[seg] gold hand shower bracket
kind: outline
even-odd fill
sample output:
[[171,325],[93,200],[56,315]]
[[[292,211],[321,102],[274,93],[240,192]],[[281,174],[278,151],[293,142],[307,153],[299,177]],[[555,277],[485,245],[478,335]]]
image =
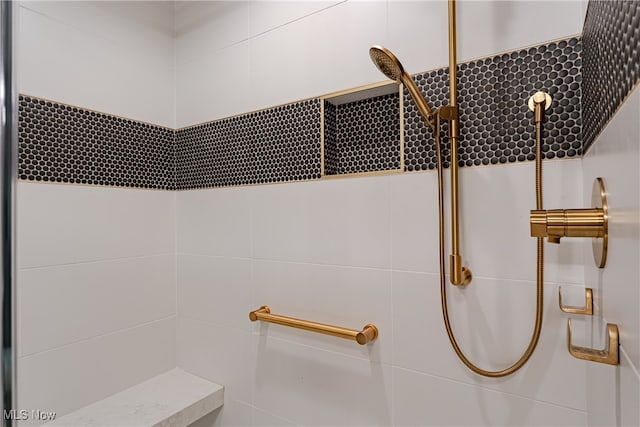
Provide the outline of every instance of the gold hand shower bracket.
[[436,112],[442,120],[450,121],[454,120],[458,120],[459,114],[459,108],[456,106],[442,106],[436,110]]
[[607,324],[607,342],[604,349],[598,350],[590,348],[575,346],[572,343],[572,328],[571,319],[568,319],[567,328],[567,345],[569,353],[574,357],[580,359],[604,364],[617,365],[619,364],[619,336],[617,324]]

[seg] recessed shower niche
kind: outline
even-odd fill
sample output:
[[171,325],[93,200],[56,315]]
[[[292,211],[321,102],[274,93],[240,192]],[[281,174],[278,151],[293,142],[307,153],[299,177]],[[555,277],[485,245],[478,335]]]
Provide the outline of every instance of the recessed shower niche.
[[322,98],[322,176],[327,177],[357,174],[390,173],[402,172],[404,168],[404,155],[403,106],[402,85],[383,83],[331,94]]

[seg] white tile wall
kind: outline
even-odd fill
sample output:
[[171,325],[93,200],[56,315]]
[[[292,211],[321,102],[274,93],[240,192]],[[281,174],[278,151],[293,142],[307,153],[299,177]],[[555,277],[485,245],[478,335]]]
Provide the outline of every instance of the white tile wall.
[[[602,382],[609,385],[605,390],[598,387],[589,387],[589,401],[610,401],[609,393],[613,391],[617,397],[615,413],[602,405],[593,405],[590,409],[590,424],[595,425],[601,421],[615,422],[619,425],[637,425],[640,418],[640,411],[638,407],[640,383],[640,317],[638,310],[640,300],[638,260],[640,256],[640,194],[637,189],[640,179],[640,91],[636,88],[589,150],[583,160],[583,185],[585,200],[590,201],[593,178],[600,176],[604,178],[607,189],[609,205],[609,232],[610,240],[607,263],[605,269],[598,269],[594,266],[590,242],[584,244],[585,283],[594,289],[595,297],[597,324],[602,325],[607,322],[618,324],[622,351],[620,367],[598,372],[598,378],[602,378]],[[602,342],[596,342],[598,347],[602,347]]]
[[252,333],[241,329],[231,328],[193,319],[185,315],[179,315],[177,330],[177,356],[178,366],[191,373],[225,386],[225,398],[247,402],[253,402],[254,354]]
[[175,350],[175,318],[172,317],[116,333],[100,336],[55,349],[20,358],[18,362],[19,381],[18,392],[18,403],[21,408],[55,411],[60,416],[125,389],[142,381],[176,367]]
[[252,407],[244,402],[230,399],[225,396],[225,401],[223,406],[190,425],[190,427],[204,427],[227,426],[233,426],[244,427],[252,424]]
[[[461,224],[461,250],[464,258],[476,277],[496,277],[523,280],[536,280],[536,240],[530,236],[529,223],[529,211],[535,208],[535,167],[533,161],[503,167],[473,168],[464,168],[460,174],[461,197],[460,201],[463,212],[473,212],[462,217]],[[580,161],[547,162],[543,163],[543,196],[545,209],[582,207]],[[545,280],[563,283],[583,283],[583,261],[580,241],[567,239],[560,245],[546,244],[545,249]]]
[[251,109],[257,109],[331,92],[346,88],[383,80],[376,68],[372,65],[368,55],[368,49],[373,44],[385,44],[387,40],[386,27],[386,4],[382,2],[346,2],[293,22],[278,29],[257,36],[249,41]]
[[[469,371],[457,358],[450,344],[444,327],[440,305],[439,276],[434,274],[394,272],[393,287],[394,333],[393,337],[394,365],[411,370],[455,380],[579,410],[586,410],[585,375],[585,362],[574,359],[567,353],[565,337],[567,317],[560,312],[557,303],[557,285],[548,283],[545,287],[545,304],[542,335],[536,351],[529,362],[517,373],[499,380],[481,378]],[[469,359],[484,369],[497,370],[510,366],[521,356],[529,343],[534,324],[536,285],[532,282],[480,278],[475,280],[465,291],[449,287],[447,292],[452,326],[459,344]],[[559,381],[559,378],[571,378],[571,381]]]
[[[540,41],[557,39],[568,35],[581,33],[582,27],[581,7],[579,2],[567,1],[554,2],[522,1],[463,1],[457,1],[457,21],[458,61],[462,62],[481,57],[539,43]],[[405,67],[411,73],[447,66],[448,62],[447,27],[448,6],[446,2],[391,0],[388,3],[388,16],[389,48],[394,51]],[[535,34],[522,30],[532,21],[542,21],[546,23]]]
[[323,323],[343,325],[352,329],[360,329],[369,323],[375,324],[386,339],[377,341],[369,346],[360,346],[348,341],[329,336],[317,336],[304,331],[273,325],[256,324],[255,331],[270,337],[278,337],[288,340],[366,359],[388,363],[392,363],[392,315],[391,292],[391,272],[387,270],[328,266],[283,262],[255,261],[254,266],[254,301],[252,311],[263,305],[268,305],[273,313],[310,319]]
[[[411,74],[448,65],[446,2],[390,0],[386,1],[315,1],[293,2],[270,1],[209,3],[205,2],[177,2],[176,7],[177,54],[178,98],[177,125],[183,126],[237,114],[241,103],[248,101],[248,110],[254,110],[323,94],[385,79],[370,62],[367,49],[374,44],[386,45],[394,51]],[[582,28],[583,6],[579,1],[540,2],[532,1],[460,1],[458,5],[458,60],[464,61],[580,33]],[[206,103],[213,92],[212,85],[219,77],[229,84],[226,88],[221,88],[225,103]],[[536,31],[523,31],[533,21],[541,21],[546,24]],[[249,46],[248,57],[244,57],[244,45],[246,39]],[[249,62],[247,79],[246,58]],[[210,78],[195,78],[204,75]]]
[[[217,1],[213,2],[193,1],[175,1],[175,57],[176,64],[183,64],[195,60],[201,60],[208,57],[216,57],[218,51],[248,39],[249,35],[249,3],[244,1]],[[178,77],[177,82],[181,82]]]
[[[460,170],[460,212],[473,212],[474,215],[461,215],[461,248],[464,262],[476,277],[497,277],[518,280],[535,280],[536,241],[529,234],[529,211],[535,208],[535,168],[533,162],[528,162],[497,167],[464,168]],[[429,272],[438,272],[438,232],[437,177],[435,173],[427,174],[418,173],[402,175],[392,178],[391,185],[392,237],[392,264],[394,270]],[[581,188],[580,160],[547,162],[543,163],[544,197],[545,208],[582,207],[582,194],[575,189]],[[563,283],[582,283],[583,271],[581,243],[567,239],[560,245],[546,245],[545,277],[547,281]],[[449,174],[445,173],[445,207],[446,229],[450,230],[449,217]],[[447,248],[451,244],[447,236]]]
[[623,348],[621,358],[619,377],[619,390],[621,390],[618,402],[620,414],[619,419],[619,424],[625,426],[635,426],[640,425],[640,408],[637,406],[640,401],[640,375],[636,367],[634,366]]
[[165,58],[173,53],[172,43],[174,26],[173,5],[161,1],[137,2],[46,1],[34,1],[29,0],[20,2],[22,7],[28,9],[79,30],[109,41],[124,49],[154,49],[151,53]]
[[25,408],[47,408],[63,415],[176,366],[176,327],[175,194],[170,192],[30,183],[20,182],[17,189],[18,300],[19,406]]
[[18,290],[21,356],[40,352],[94,337],[126,329],[175,315],[176,277],[174,255],[165,255],[38,268],[20,270]]
[[[498,53],[513,49],[537,44],[542,40],[553,40],[582,32],[583,18],[580,1],[542,2],[541,1],[461,1],[457,7],[458,51],[460,61],[465,61],[492,53]],[[545,23],[534,33],[524,30],[532,21]]]
[[178,289],[178,312],[193,318],[214,323],[219,325],[238,328],[248,331],[252,328],[247,321],[248,312],[254,309],[252,302],[253,291],[252,282],[252,264],[250,259],[213,257],[179,254],[178,259],[178,281],[180,285]]
[[[403,393],[416,387],[433,387],[431,378],[461,391],[472,402],[468,417],[459,421],[479,419],[478,424],[507,423],[517,416],[522,424],[555,422],[582,425],[586,424],[586,363],[570,357],[566,350],[566,317],[557,309],[557,286],[562,283],[567,304],[582,303],[582,244],[547,245],[547,272],[543,335],[532,359],[521,372],[509,378],[494,380],[480,378],[463,367],[452,352],[442,324],[437,271],[437,217],[435,172],[401,175],[183,192],[178,195],[178,247],[206,248],[220,239],[241,245],[248,257],[235,257],[212,248],[194,250],[204,255],[180,255],[179,275],[191,302],[179,304],[179,367],[235,389],[235,397],[253,407],[253,412],[262,411],[294,424],[347,424],[390,425],[392,402],[412,401],[390,386],[397,383]],[[471,286],[464,290],[449,288],[453,324],[461,343],[472,359],[486,368],[503,368],[517,359],[526,347],[532,332],[535,306],[534,240],[528,236],[528,213],[534,198],[532,164],[462,170],[464,242],[474,241],[463,249],[476,276]],[[267,303],[275,313],[355,328],[374,321],[380,328],[380,339],[365,348],[350,342],[258,322],[247,333],[246,300],[252,310]],[[547,207],[582,206],[581,183],[580,161],[546,162]],[[418,407],[396,412],[398,423],[416,423],[423,414]],[[376,403],[374,411],[351,395],[354,381],[365,381],[358,389]],[[434,422],[442,419],[445,405],[434,405]],[[206,221],[210,216],[228,227],[211,227]],[[250,264],[251,284],[239,289],[239,283],[246,280]],[[416,378],[398,383],[396,372]],[[504,212],[489,220],[491,209]],[[247,339],[255,342],[253,350],[246,349]],[[219,354],[219,348],[233,349],[230,354]],[[578,321],[575,332],[586,330]],[[483,246],[474,242],[480,237],[485,238]],[[330,394],[339,392],[345,402]]]
[[[529,365],[514,378],[487,381],[469,374],[454,358],[446,340],[438,305],[435,173],[177,193],[23,184],[19,186],[19,261],[28,299],[54,277],[50,298],[60,297],[68,318],[54,313],[61,307],[26,311],[21,333],[52,317],[61,324],[43,340],[30,336],[25,341],[20,365],[25,375],[20,397],[24,407],[55,408],[61,414],[178,365],[183,369],[225,385],[228,401],[223,409],[202,420],[198,425],[400,425],[433,424],[586,425],[585,363],[570,358],[565,351],[565,317],[556,310],[556,283],[571,284],[568,295],[580,295],[583,279],[582,244],[570,242],[548,248],[545,324],[540,345]],[[366,53],[372,43],[386,44],[394,49],[411,73],[446,65],[446,42],[437,41],[447,20],[444,4],[433,2],[347,2],[292,3],[178,2],[168,28],[167,5],[65,3],[60,9],[49,3],[22,5],[21,91],[160,124],[182,126],[382,80]],[[510,361],[527,342],[533,311],[533,240],[528,235],[527,216],[533,204],[533,167],[529,164],[462,170],[463,217],[463,255],[476,276],[468,290],[449,289],[455,327],[473,357],[487,364]],[[458,2],[460,61],[578,33],[582,25],[581,2]],[[637,424],[638,375],[637,314],[626,311],[640,296],[626,303],[608,282],[638,283],[616,269],[598,280],[598,303],[607,320],[621,322],[623,366],[602,374],[622,397],[614,415],[620,423]],[[370,347],[248,322],[247,311],[269,303],[275,312],[355,327],[373,320],[381,329],[379,341]],[[575,188],[590,188],[591,170],[587,158],[584,175],[579,161],[546,162],[546,207],[581,207],[584,196]],[[632,204],[612,203],[612,234],[631,236],[612,252],[611,264],[624,261],[619,248],[637,248],[637,197],[612,197]],[[625,188],[624,170],[637,170],[637,163],[624,169],[617,166],[635,158],[615,154],[638,144],[615,131],[622,148],[608,144],[599,159],[609,159],[611,187]],[[93,301],[91,287],[110,281],[125,287],[118,274],[141,278],[122,292],[130,301],[119,301],[115,292]],[[70,326],[71,315],[110,309],[112,317]],[[168,293],[177,270],[178,319],[173,319]],[[539,31],[524,31],[537,16],[546,19]],[[638,123],[637,95],[630,115]],[[64,297],[73,292],[84,306]],[[138,22],[144,18],[147,30],[138,32]],[[153,304],[139,306],[152,292]],[[177,266],[165,258],[177,252]],[[121,271],[103,273],[111,263]]]
[[259,408],[267,408],[274,414],[302,425],[391,425],[391,367],[363,359],[351,357],[266,336],[254,336],[254,344],[256,348],[254,385],[255,389],[255,406]]
[[401,426],[431,425],[435,426],[456,425],[481,426],[503,425],[508,426],[586,426],[586,414],[583,412],[519,397],[505,393],[494,392],[437,377],[417,373],[394,367],[394,425]]
[[249,44],[246,40],[225,48],[216,50],[209,54],[179,65],[176,70],[176,110],[178,127],[205,122],[215,119],[243,113],[252,109],[251,105],[254,95],[250,89],[249,56]]
[[298,20],[303,19],[313,14],[343,2],[345,0],[323,1],[310,0],[301,2],[273,1],[253,1],[249,2],[249,33],[250,37],[254,37],[263,33],[276,30],[280,27]]
[[173,22],[173,8],[170,2],[82,2],[21,2],[19,17],[18,90],[24,93],[170,127],[175,126]]
[[254,408],[253,413],[253,425],[258,426],[266,427],[270,426],[285,427],[292,427],[296,425],[296,424],[290,421],[282,419],[264,411]]
[[185,191],[177,192],[177,231],[179,238],[177,242],[178,252],[182,254],[195,254],[215,256],[243,257],[247,258],[252,256],[251,206],[250,194],[253,189],[248,187],[211,190]]
[[[469,373],[454,359],[441,322],[437,276],[437,192],[435,172],[409,175],[183,192],[178,195],[178,246],[181,253],[204,255],[197,257],[180,256],[179,278],[185,276],[191,304],[180,304],[179,366],[213,380],[224,378],[245,406],[233,419],[246,421],[250,406],[254,425],[329,425],[452,424],[444,418],[452,393],[440,393],[433,406],[418,392],[430,387],[462,394],[470,411],[454,415],[455,423],[586,425],[585,363],[569,358],[565,340],[566,319],[557,308],[557,286],[563,284],[570,303],[579,304],[583,289],[582,244],[568,241],[559,246],[547,245],[545,316],[543,335],[534,358],[518,376],[501,380],[483,380]],[[236,24],[233,32],[209,44],[220,48],[202,49],[199,57],[178,67],[190,75],[224,75],[230,88],[245,80],[245,57],[248,61],[249,96],[242,86],[221,107],[205,104],[211,96],[185,96],[188,107],[177,107],[180,126],[236,114],[246,100],[250,111],[384,79],[367,58],[370,44],[390,45],[412,73],[447,64],[446,36],[441,41],[433,34],[446,34],[446,2],[347,2],[334,4],[310,2],[251,2],[248,8],[248,42],[239,39],[245,30],[244,5],[237,5],[222,25]],[[489,366],[511,362],[526,347],[533,325],[535,285],[535,240],[529,237],[528,216],[534,205],[533,164],[463,170],[461,178],[463,212],[471,212],[463,220],[463,255],[477,278],[467,291],[451,289],[455,324],[474,357]],[[458,2],[459,59],[466,60],[580,33],[582,23],[580,2]],[[255,324],[247,336],[242,317],[231,314],[247,300],[250,291],[253,310],[266,303],[276,313],[357,328],[364,322],[376,322],[382,331],[378,342],[365,348],[337,339],[271,325]],[[581,161],[546,162],[545,167],[546,207],[583,206]],[[194,78],[180,83],[177,96],[231,91]],[[522,31],[536,15],[553,22],[538,33]],[[251,263],[251,284],[240,291],[237,284],[246,275],[247,263]],[[215,353],[220,346],[235,349],[236,358]],[[214,294],[229,295],[228,305],[214,300]],[[208,314],[199,300],[210,301],[215,310]],[[213,34],[216,30],[202,26],[194,31]],[[255,342],[252,352],[245,349],[247,337]],[[218,70],[221,63],[234,71]]]
[[175,249],[175,237],[173,232],[175,221],[175,195],[165,191],[151,191],[102,187],[28,183],[20,182],[17,189],[17,213],[20,219],[17,224],[18,246],[18,267],[23,268],[49,266],[101,260],[167,254],[173,254]]
[[255,187],[252,209],[253,255],[259,259],[293,261],[326,264],[386,268],[390,267],[389,180],[382,177],[372,178],[259,186]]

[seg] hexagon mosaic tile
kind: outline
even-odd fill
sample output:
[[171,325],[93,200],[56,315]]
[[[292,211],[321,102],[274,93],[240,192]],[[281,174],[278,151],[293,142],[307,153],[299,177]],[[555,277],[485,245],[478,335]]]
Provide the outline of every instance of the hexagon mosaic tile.
[[329,101],[325,102],[325,174],[330,175],[395,170],[400,168],[400,109],[399,97],[396,93],[333,106]]
[[584,152],[588,149],[613,116],[629,93],[640,81],[640,1],[589,1],[583,35],[584,55],[583,78],[583,98],[584,124],[583,128]]
[[[324,102],[325,174],[344,174],[399,169],[400,163],[398,95],[393,94],[335,106],[321,99],[312,99],[175,130],[23,95],[19,107],[19,178],[23,180],[163,189],[191,189],[321,179],[321,103]],[[459,152],[461,166],[497,164],[534,160],[534,128],[526,100],[537,90],[544,89],[552,95],[553,103],[545,123],[543,152],[546,158],[564,158],[582,155],[581,123],[581,39],[571,38],[458,65],[461,136]],[[405,171],[435,169],[435,151],[431,132],[423,123],[413,102],[405,91],[404,102]],[[445,105],[448,99],[448,71],[444,68],[416,75],[414,79],[434,109]],[[443,150],[448,167],[449,147],[445,136]]]
[[184,189],[268,183],[315,179],[320,177],[320,155],[321,149],[320,136],[320,99],[313,99],[181,129],[176,132],[176,189]]
[[[581,44],[579,38],[572,38],[535,47],[519,50],[458,65],[458,98],[460,118],[459,166],[474,166],[529,161],[535,159],[533,114],[526,105],[529,97],[539,90],[544,90],[552,96],[553,102],[545,121],[543,135],[543,152],[547,159],[580,156],[582,152],[581,131]],[[405,170],[410,171],[433,169],[437,166],[433,134],[425,124],[408,92],[405,89]],[[428,103],[435,109],[448,104],[449,92],[448,67],[413,76],[414,80],[424,94]],[[450,150],[448,139],[443,137],[443,164],[448,168],[450,161]]]
[[18,175],[21,180],[48,182],[164,189],[174,189],[173,145],[174,141],[174,131],[170,129],[28,96],[19,95],[18,132]]
[[334,175],[338,174],[338,164],[339,160],[338,156],[337,135],[337,109],[335,105],[323,99],[324,112],[323,110],[324,124],[324,162],[325,168],[324,173],[327,175]]

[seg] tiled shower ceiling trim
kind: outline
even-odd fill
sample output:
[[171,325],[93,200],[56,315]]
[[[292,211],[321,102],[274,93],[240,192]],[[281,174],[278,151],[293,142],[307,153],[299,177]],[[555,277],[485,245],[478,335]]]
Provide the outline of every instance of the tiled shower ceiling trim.
[[582,106],[584,111],[583,137],[585,153],[613,116],[629,93],[640,81],[640,1],[589,1],[587,15],[583,32],[584,60],[583,77],[584,81]]
[[20,94],[18,120],[18,175],[21,180],[158,189],[173,189],[175,181],[174,160],[174,130],[162,127]]
[[[312,99],[175,130],[32,97],[21,94],[19,109],[19,179],[35,181],[164,189],[188,189],[321,179],[321,99]],[[460,64],[458,68],[461,129],[460,164],[466,166],[507,163],[534,160],[534,129],[526,101],[537,89],[545,89],[553,96],[553,104],[547,115],[543,150],[546,158],[574,157],[582,154],[581,127],[581,42],[578,37]],[[357,150],[358,131],[349,128],[349,114],[341,114],[340,106],[329,107],[325,119],[325,146],[326,174],[395,169],[398,156],[398,144],[382,143],[380,139],[363,143],[364,150]],[[431,131],[426,128],[409,96],[404,93],[405,171],[429,170],[435,167],[435,153]],[[414,76],[432,107],[437,108],[448,102],[448,71],[444,68]],[[364,102],[346,107],[372,117],[389,109],[391,104],[379,105],[381,112],[375,112],[377,102]],[[349,144],[341,146],[338,142],[340,132],[348,136]],[[444,158],[450,155],[445,137]],[[368,165],[360,169],[359,163]]]
[[358,173],[391,170],[398,170],[400,166],[400,103],[398,91],[394,93],[365,99],[335,106],[328,101],[325,102],[325,175]]
[[176,134],[176,151],[177,189],[187,189],[268,183],[316,179],[321,177],[321,156],[320,99],[312,99],[178,130]]
[[[581,129],[581,43],[579,38],[571,38],[458,65],[458,97],[460,120],[459,166],[473,166],[530,161],[535,159],[533,114],[526,105],[529,97],[539,90],[544,90],[552,96],[553,102],[544,125],[543,153],[547,159],[581,156],[582,152]],[[432,169],[436,168],[436,154],[432,131],[425,125],[413,101],[405,88],[405,171]],[[414,80],[434,110],[449,103],[449,93],[448,67],[415,75]],[[443,143],[444,166],[449,167],[450,151],[448,140],[444,136]]]

